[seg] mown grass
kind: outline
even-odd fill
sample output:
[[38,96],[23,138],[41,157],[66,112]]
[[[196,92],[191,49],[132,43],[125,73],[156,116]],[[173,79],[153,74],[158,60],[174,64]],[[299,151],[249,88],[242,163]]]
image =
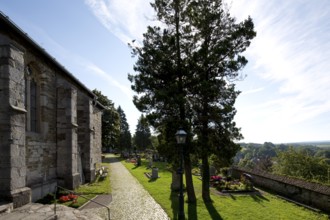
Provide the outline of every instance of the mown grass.
[[[214,189],[211,189],[211,197],[213,201],[212,203],[204,203],[202,199],[202,192],[201,194],[202,182],[194,175],[194,184],[197,200],[197,204],[191,204],[185,203],[185,217],[190,220],[227,219],[295,219],[328,219],[327,215],[325,214],[315,212],[288,202],[273,195],[265,192],[259,195],[238,195],[224,196],[218,195]],[[142,166],[136,167],[132,163],[122,162],[126,167],[137,179],[151,195],[163,208],[167,213],[171,219],[177,219],[178,207],[178,194],[170,191],[171,178],[171,174],[166,168],[164,163],[158,163],[154,162],[153,165],[159,168],[159,174],[160,178],[153,180],[148,179],[144,173],[152,171],[150,169],[146,169],[147,165],[147,161],[142,160]]]

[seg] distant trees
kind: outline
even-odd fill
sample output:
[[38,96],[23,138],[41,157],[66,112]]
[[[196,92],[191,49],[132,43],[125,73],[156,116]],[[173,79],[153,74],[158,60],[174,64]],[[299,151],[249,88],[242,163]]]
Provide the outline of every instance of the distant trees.
[[273,168],[275,173],[279,174],[284,175],[301,178],[308,180],[323,181],[328,181],[328,177],[327,174],[330,167],[326,162],[325,158],[319,157],[314,156],[309,154],[308,150],[297,150],[292,147],[287,151],[279,152],[277,157],[275,159],[276,163],[275,163]]
[[114,103],[106,96],[101,93],[102,92],[94,88],[93,93],[98,97],[97,101],[101,103],[102,105],[106,107],[107,108],[103,111],[102,118],[102,145],[104,149],[105,147],[107,152],[108,151],[115,148],[119,137],[120,131],[120,120],[119,115],[117,111],[114,106]]
[[142,114],[138,120],[135,133],[133,140],[134,146],[136,146],[136,148],[140,150],[144,150],[148,148],[151,148],[151,134],[149,124],[147,120],[143,114]]
[[113,102],[106,96],[102,94],[102,92],[96,89],[92,91],[97,97],[97,101],[107,108],[103,111],[102,118],[102,145],[106,150],[108,152],[112,149],[127,150],[131,150],[132,143],[132,139],[127,120],[124,111],[120,106],[116,109]]
[[117,144],[117,147],[121,150],[126,150],[131,151],[132,143],[132,137],[129,129],[129,125],[127,121],[126,116],[122,108],[119,106],[117,109],[117,111],[119,115],[120,122],[119,127],[120,129],[119,136]]
[[242,150],[236,156],[236,163],[238,166],[270,172],[304,179],[311,181],[316,181],[321,182],[328,181],[328,170],[330,170],[330,148],[323,147],[323,148],[310,145],[296,144],[287,145],[283,144],[277,145],[267,142],[263,144],[241,144]]

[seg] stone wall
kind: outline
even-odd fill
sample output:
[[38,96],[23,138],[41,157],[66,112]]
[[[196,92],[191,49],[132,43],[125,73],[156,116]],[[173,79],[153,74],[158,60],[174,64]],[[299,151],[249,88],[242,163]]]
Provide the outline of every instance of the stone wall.
[[80,185],[80,176],[78,172],[78,149],[77,134],[78,130],[77,117],[77,91],[73,88],[65,85],[59,82],[57,90],[57,166],[58,184],[66,188],[73,189]]
[[26,132],[26,151],[27,177],[27,181],[26,185],[32,189],[32,201],[35,201],[50,192],[54,190],[57,182],[56,167],[57,148],[56,145],[56,111],[53,110],[56,109],[56,76],[55,72],[44,60],[37,57],[37,54],[34,54],[27,50],[24,59],[27,65],[31,67],[37,79],[39,89],[38,93],[39,115],[38,132]]
[[82,175],[82,182],[89,182],[93,181],[95,176],[93,171],[92,160],[92,155],[91,146],[93,146],[93,142],[92,133],[93,132],[91,122],[92,118],[91,116],[92,112],[91,105],[92,102],[86,94],[80,92],[78,95],[78,107],[77,105],[78,111],[77,113],[78,117],[78,142],[79,156]]
[[330,187],[323,185],[315,183],[308,182],[303,180],[273,174],[262,171],[258,171],[235,167],[231,169],[233,177],[238,178],[240,177],[242,173],[248,173],[253,177],[253,181],[254,185],[267,189],[269,189],[281,195],[290,199],[306,205],[311,206],[324,211],[330,214]]
[[102,149],[102,111],[101,111],[99,106],[96,106],[94,103],[93,108],[93,115],[92,119],[93,129],[94,130],[93,135],[93,148],[92,146],[93,152],[93,160],[95,164],[97,163],[101,163],[102,161],[101,157]]
[[0,98],[1,102],[0,109],[0,150],[1,154],[0,159],[0,197],[9,200],[13,202],[14,208],[31,201],[31,194],[30,189],[25,187],[26,183],[26,169],[25,156],[26,152],[25,145],[25,115],[26,111],[24,107],[24,97],[25,85],[21,74],[24,69],[24,49],[12,43],[6,36],[0,35]]
[[[13,203],[15,208],[44,197],[48,192],[53,192],[57,185],[72,189],[77,188],[83,181],[83,169],[87,182],[95,179],[95,164],[101,162],[101,105],[94,102],[95,95],[90,91],[25,34],[0,13],[0,102],[0,200],[7,200]],[[33,85],[37,92],[33,98],[27,95],[31,85],[31,71],[33,75]],[[33,130],[31,123],[32,116],[28,113],[37,111],[33,121]],[[34,104],[33,111],[29,111],[32,99]]]

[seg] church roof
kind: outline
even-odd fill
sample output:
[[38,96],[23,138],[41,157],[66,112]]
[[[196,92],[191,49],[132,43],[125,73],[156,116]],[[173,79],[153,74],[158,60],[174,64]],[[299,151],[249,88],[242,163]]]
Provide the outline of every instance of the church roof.
[[[68,77],[81,88],[86,91],[89,95],[91,97],[96,100],[97,96],[81,82],[71,73],[53,57],[43,48],[38,44],[31,38],[29,37],[27,33],[26,33],[12,21],[11,22],[10,18],[0,11],[0,32],[10,32],[12,35],[13,33],[17,35],[33,48],[43,55],[45,58],[58,68]],[[101,103],[97,102],[96,103],[99,108],[104,109],[107,107],[104,107]]]

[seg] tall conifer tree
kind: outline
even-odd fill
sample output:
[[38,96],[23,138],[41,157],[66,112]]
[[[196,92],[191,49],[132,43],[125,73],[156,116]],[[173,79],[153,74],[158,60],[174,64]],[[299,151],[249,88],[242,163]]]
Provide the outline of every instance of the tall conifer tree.
[[118,115],[119,113],[120,123],[120,134],[118,140],[118,147],[122,150],[127,150],[131,151],[132,150],[131,147],[132,146],[131,135],[129,128],[129,124],[127,122],[126,116],[122,108],[119,106],[117,109]]
[[[255,37],[254,26],[250,17],[238,24],[231,16],[221,0],[156,0],[152,5],[156,12],[158,20],[162,22],[162,27],[149,27],[145,34],[142,47],[132,47],[133,54],[139,57],[133,69],[138,73],[134,75],[128,75],[132,85],[132,89],[140,95],[134,97],[134,102],[138,109],[146,113],[153,125],[160,127],[167,142],[173,139],[175,131],[181,125],[190,135],[192,130],[198,137],[198,151],[203,163],[203,190],[202,194],[205,201],[210,201],[209,180],[209,168],[208,159],[211,154],[231,157],[240,148],[232,141],[242,138],[239,130],[233,120],[236,112],[234,105],[238,93],[235,89],[234,81],[239,77],[239,71],[246,65],[247,61],[241,54],[250,45],[250,41]],[[185,166],[188,198],[193,198],[194,194],[189,194],[192,184],[190,171],[189,154],[185,155]],[[188,140],[188,145],[191,140],[191,134]],[[191,145],[187,149],[192,150]]]

